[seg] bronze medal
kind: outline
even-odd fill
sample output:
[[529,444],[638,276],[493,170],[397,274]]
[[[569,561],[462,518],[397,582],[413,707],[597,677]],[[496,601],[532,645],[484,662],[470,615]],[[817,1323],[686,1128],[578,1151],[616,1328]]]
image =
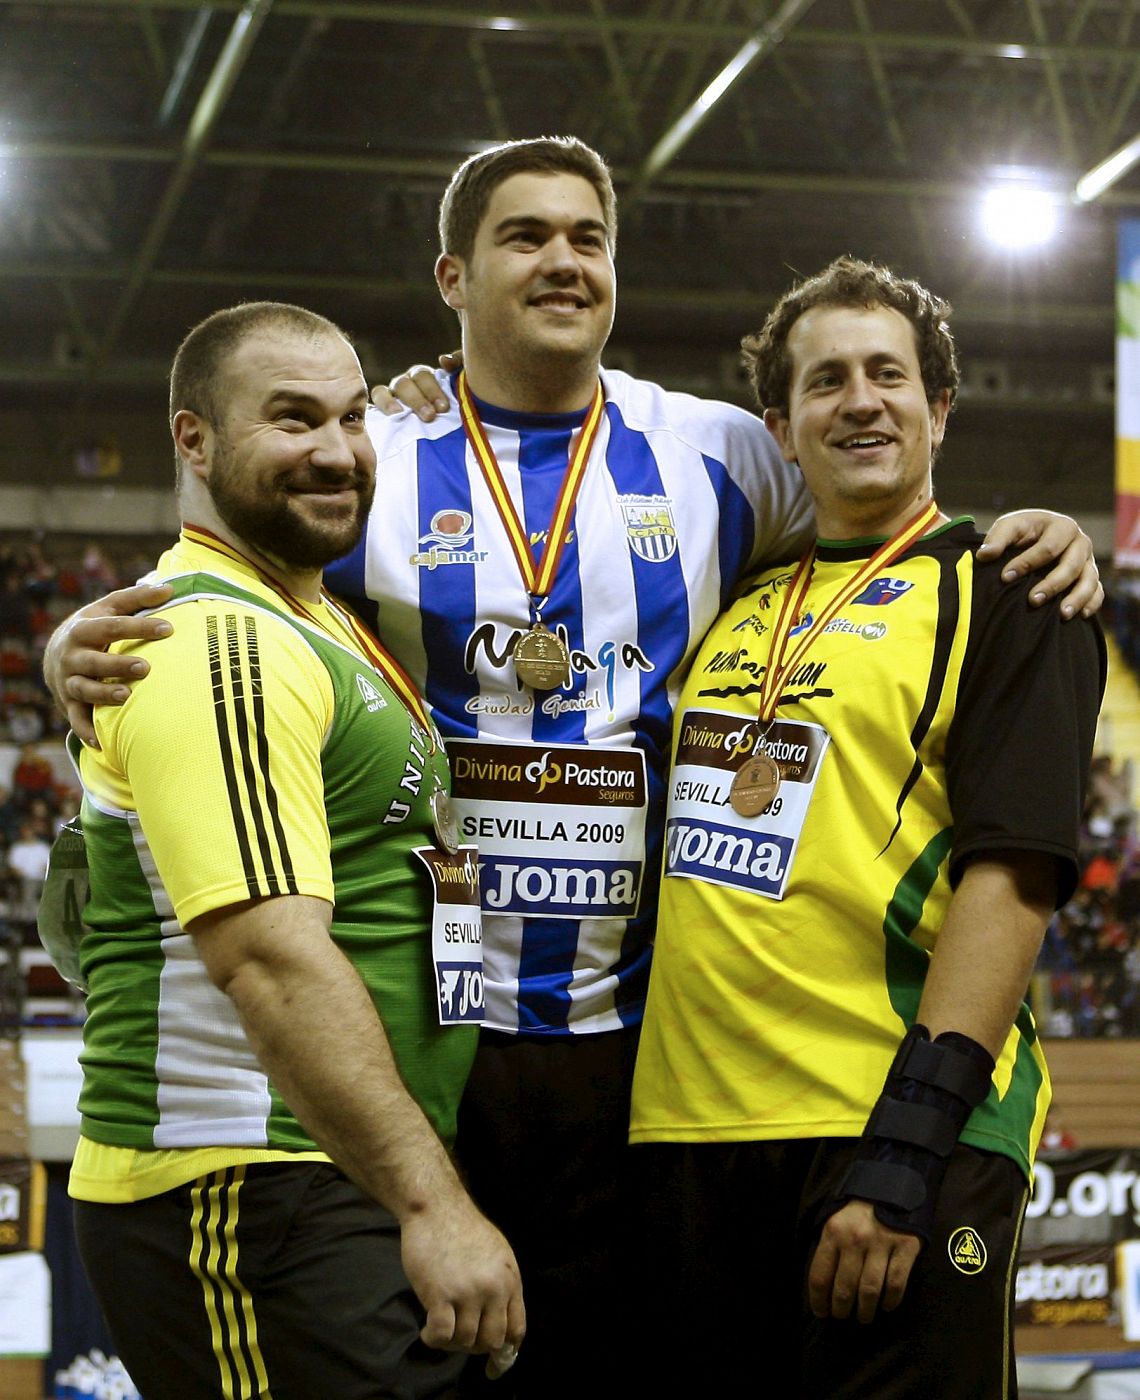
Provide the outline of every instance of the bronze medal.
[[742,817],[752,817],[761,814],[777,796],[781,779],[778,764],[765,752],[757,752],[745,761],[733,777],[728,798],[732,807]]
[[457,821],[448,793],[440,786],[430,795],[429,802],[435,832],[438,843],[448,854],[456,854],[459,849],[459,835]]
[[513,650],[512,657],[518,677],[526,685],[536,690],[552,690],[567,682],[570,676],[569,653],[561,638],[547,629],[541,621],[536,621],[528,632],[519,638]]

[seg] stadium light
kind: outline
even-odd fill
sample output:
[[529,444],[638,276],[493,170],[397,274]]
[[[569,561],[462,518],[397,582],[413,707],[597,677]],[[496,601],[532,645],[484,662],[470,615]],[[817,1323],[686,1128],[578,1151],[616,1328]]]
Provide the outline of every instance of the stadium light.
[[992,186],[983,196],[980,216],[982,229],[991,242],[1010,251],[1019,251],[1042,246],[1051,240],[1058,228],[1061,201],[1055,192],[1028,183],[1010,182]]

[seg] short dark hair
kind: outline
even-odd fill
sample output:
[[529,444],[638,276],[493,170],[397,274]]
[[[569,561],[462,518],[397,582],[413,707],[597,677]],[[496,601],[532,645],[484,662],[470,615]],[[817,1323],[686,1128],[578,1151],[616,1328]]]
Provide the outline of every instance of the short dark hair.
[[505,142],[468,158],[455,171],[442,198],[439,213],[440,251],[469,260],[473,251],[476,234],[495,188],[512,175],[526,173],[567,173],[581,176],[593,186],[601,204],[611,254],[616,246],[617,222],[616,198],[608,165],[598,153],[575,137],[552,136]]
[[946,390],[953,404],[960,381],[955,345],[947,321],[952,307],[914,280],[902,279],[885,267],[843,255],[815,276],[800,281],[780,298],[759,332],[745,337],[742,342],[742,359],[760,407],[788,415],[792,364],[786,346],[792,327],[804,313],[818,306],[887,307],[904,314],[914,328],[924,389],[931,404]]
[[177,350],[170,373],[170,419],[182,410],[189,410],[203,417],[216,429],[220,424],[224,409],[224,368],[227,360],[246,339],[266,329],[283,329],[312,338],[330,334],[341,337],[351,345],[351,338],[330,320],[307,309],[289,303],[258,301],[239,304],[213,313],[190,330]]

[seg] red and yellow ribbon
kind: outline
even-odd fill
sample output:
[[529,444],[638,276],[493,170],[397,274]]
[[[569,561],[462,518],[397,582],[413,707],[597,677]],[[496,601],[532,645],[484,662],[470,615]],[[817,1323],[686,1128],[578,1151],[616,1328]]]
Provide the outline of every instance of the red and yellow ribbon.
[[811,645],[842,607],[872,579],[875,573],[901,556],[912,543],[926,533],[941,513],[932,499],[922,510],[908,521],[867,559],[852,578],[827,601],[786,658],[784,654],[793,626],[798,619],[811,582],[816,556],[816,545],[812,546],[800,560],[783,600],[773,633],[769,662],[761,682],[758,720],[762,723],[770,722],[775,714],[783,681],[803,657]]
[[568,525],[601,421],[604,407],[604,395],[599,382],[579,433],[560,487],[547,533],[541,560],[536,563],[526,531],[520,520],[470,393],[465,372],[461,372],[458,381],[459,408],[464,429],[510,541],[524,585],[530,598],[546,598],[551,590],[563,549]]

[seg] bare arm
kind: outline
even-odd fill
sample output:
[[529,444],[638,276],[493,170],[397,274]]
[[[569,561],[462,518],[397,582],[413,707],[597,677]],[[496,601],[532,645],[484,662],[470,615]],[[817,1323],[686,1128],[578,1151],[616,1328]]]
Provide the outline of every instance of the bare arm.
[[[932,956],[917,1017],[933,1039],[945,1031],[956,1031],[981,1044],[995,1059],[1000,1053],[1024,995],[1053,906],[1056,876],[1052,859],[1033,852],[1010,852],[999,858],[973,861],[967,866],[952,899]],[[809,1295],[816,1316],[848,1317],[854,1309],[861,1322],[870,1322],[880,1306],[889,1312],[900,1303],[923,1242],[915,1235],[890,1229],[879,1221],[870,1202],[854,1198],[827,1220],[809,1272]]]
[[999,558],[1007,549],[1017,545],[1027,546],[1003,568],[1002,580],[1011,582],[1056,561],[1055,567],[1034,588],[1029,600],[1036,607],[1064,593],[1061,605],[1062,615],[1067,619],[1077,616],[1090,617],[1103,605],[1105,595],[1096,565],[1091,540],[1070,517],[1043,510],[1024,510],[1001,516],[995,521],[978,552],[979,561],[986,562]]
[[98,703],[123,704],[131,691],[123,682],[139,680],[149,672],[149,664],[139,656],[109,653],[106,649],[115,641],[127,639],[154,640],[170,635],[172,625],[163,618],[135,614],[162,606],[172,595],[171,587],[164,585],[140,585],[118,590],[76,611],[57,628],[45,651],[43,666],[45,680],[59,709],[64,712],[72,729],[86,744],[99,747],[92,720],[92,707]]
[[950,904],[931,961],[917,1017],[935,1037],[945,1030],[956,1030],[981,1043],[996,1059],[1003,1047],[1025,993],[1054,905],[1056,881],[1054,861],[1042,853],[1009,851],[998,858],[973,860],[966,866]]
[[329,937],[331,907],[320,899],[289,895],[230,907],[192,921],[191,932],[211,980],[231,998],[263,1068],[314,1140],[368,1194],[392,1211],[400,1223],[404,1269],[428,1314],[422,1337],[429,1346],[484,1353],[519,1344],[526,1326],[519,1273],[508,1243],[468,1197],[442,1143],[401,1081],[382,1023],[359,976]]

